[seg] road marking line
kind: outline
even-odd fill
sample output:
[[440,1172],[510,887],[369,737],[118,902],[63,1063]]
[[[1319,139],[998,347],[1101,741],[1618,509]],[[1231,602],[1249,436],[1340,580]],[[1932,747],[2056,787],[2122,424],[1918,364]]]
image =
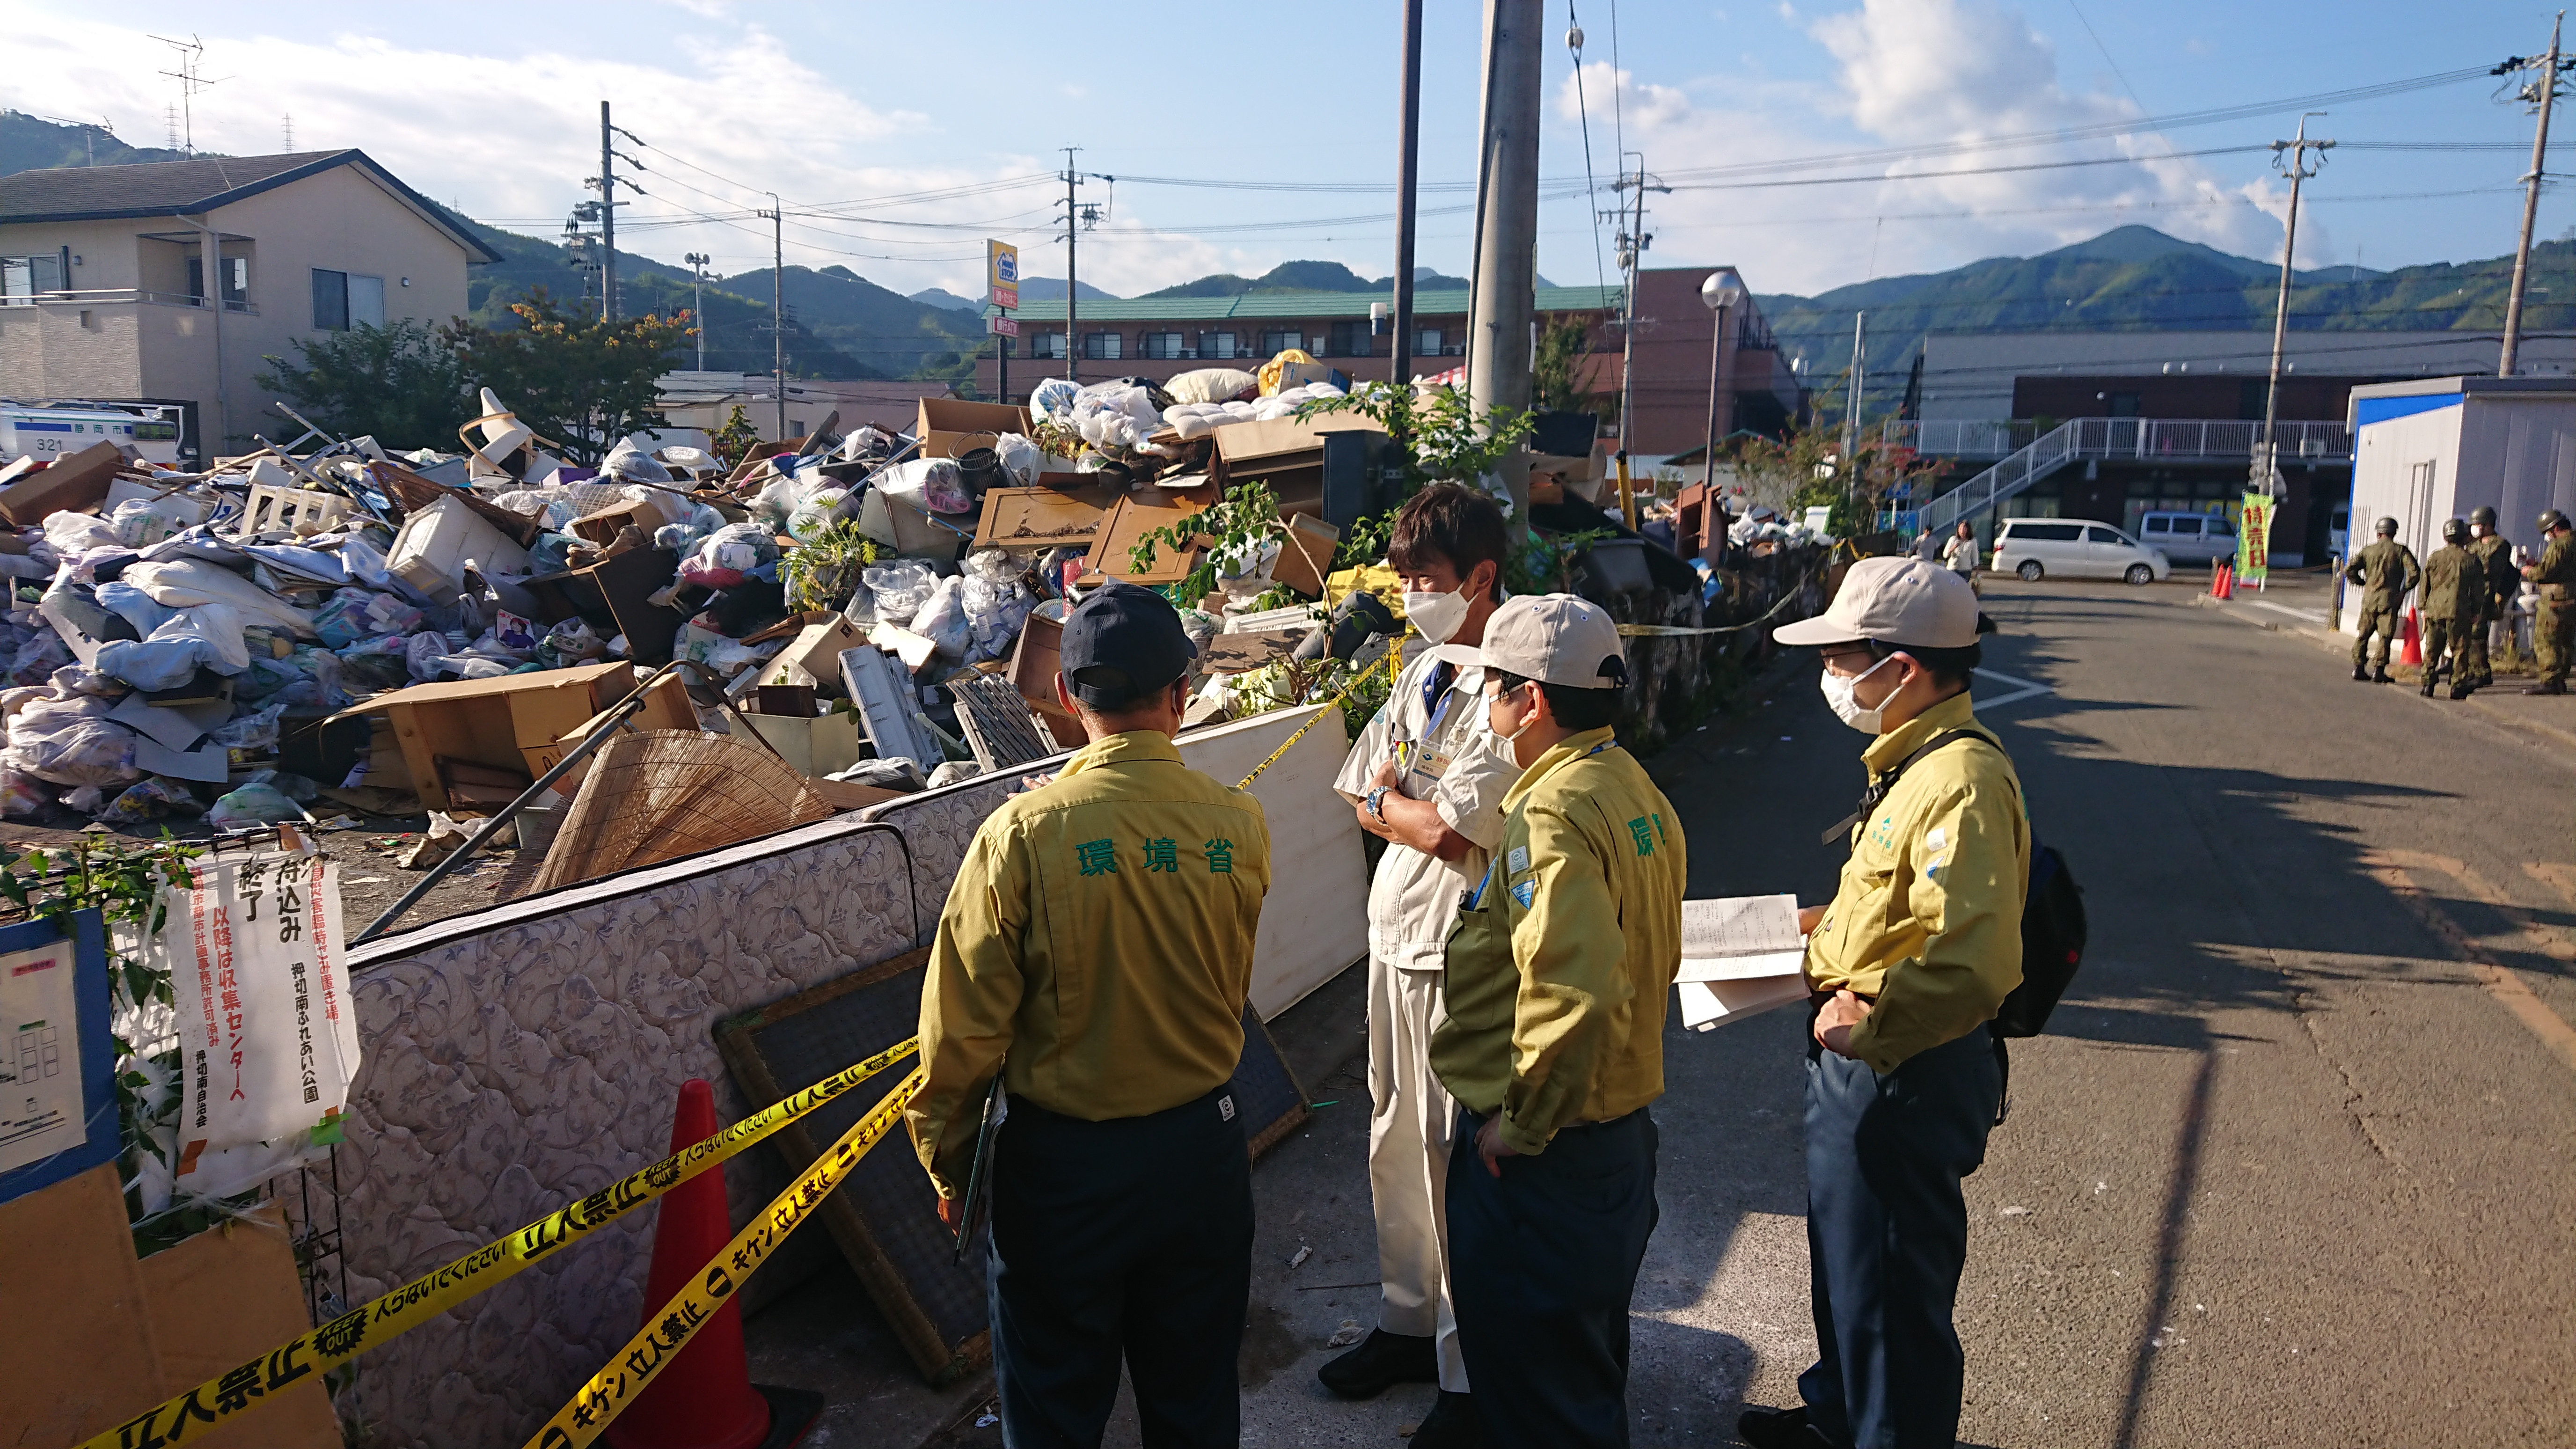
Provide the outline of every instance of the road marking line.
[[2462,952],[2485,989],[2571,1070],[2576,1070],[2576,1028],[2554,1013],[2511,969],[2494,960],[2488,951],[2425,895],[2409,873],[2410,869],[2433,869],[2452,876],[2474,895],[2511,913],[2514,908],[2459,860],[2416,852],[2374,850],[2363,853],[2370,873],[2390,888],[2427,926]]
[[1996,698],[1976,700],[1976,708],[1990,710],[2028,698],[2054,692],[2052,687],[1978,667],[1973,673],[2009,686],[2020,686],[2016,691]]
[[2250,607],[2259,608],[2290,616],[2301,621],[2321,628],[2328,627],[2315,609],[2303,610],[2262,600],[2241,601]]

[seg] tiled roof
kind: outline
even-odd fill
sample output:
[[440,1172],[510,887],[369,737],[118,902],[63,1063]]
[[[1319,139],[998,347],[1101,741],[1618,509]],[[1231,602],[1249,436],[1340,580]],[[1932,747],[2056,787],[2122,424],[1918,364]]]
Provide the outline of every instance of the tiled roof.
[[[1392,293],[1260,293],[1232,296],[1119,299],[1084,298],[1078,314],[1080,322],[1208,322],[1238,320],[1368,317],[1372,303],[1392,307]],[[1608,310],[1620,305],[1621,289],[1597,286],[1537,288],[1534,300],[1539,312]],[[1416,317],[1463,316],[1468,312],[1470,294],[1464,289],[1417,293],[1413,302]],[[1064,300],[1029,301],[1012,315],[1024,322],[1061,322],[1065,316]],[[986,305],[984,315],[998,315],[998,309]]]
[[439,209],[356,149],[243,157],[199,157],[187,160],[110,166],[43,168],[0,177],[0,224],[150,218],[205,212],[343,165],[357,165],[401,196],[482,262],[501,260],[482,241],[450,222]]

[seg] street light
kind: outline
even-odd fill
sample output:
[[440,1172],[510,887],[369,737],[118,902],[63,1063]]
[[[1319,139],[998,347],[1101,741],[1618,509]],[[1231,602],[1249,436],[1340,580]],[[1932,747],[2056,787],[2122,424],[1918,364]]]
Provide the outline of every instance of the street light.
[[1729,268],[1713,272],[1701,283],[1700,300],[1714,313],[1712,324],[1711,372],[1704,451],[1704,481],[1708,486],[1709,527],[1723,539],[1724,507],[1715,487],[1714,453],[1718,430],[1718,398],[1720,389],[1721,345],[1730,317],[1729,309],[1742,301],[1748,293],[1735,272]]

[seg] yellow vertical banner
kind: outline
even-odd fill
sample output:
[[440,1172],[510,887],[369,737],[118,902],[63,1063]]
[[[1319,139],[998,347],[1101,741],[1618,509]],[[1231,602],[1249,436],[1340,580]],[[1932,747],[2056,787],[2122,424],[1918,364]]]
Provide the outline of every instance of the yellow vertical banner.
[[2276,501],[2264,493],[2248,492],[2242,495],[2235,569],[2237,583],[2263,584],[2268,565],[2268,537]]

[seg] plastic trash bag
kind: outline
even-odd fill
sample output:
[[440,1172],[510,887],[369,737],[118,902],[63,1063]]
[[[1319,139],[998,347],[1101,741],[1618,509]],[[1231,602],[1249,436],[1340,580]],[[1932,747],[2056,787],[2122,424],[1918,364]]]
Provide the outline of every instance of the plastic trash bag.
[[529,551],[532,573],[545,574],[564,572],[571,567],[571,554],[574,549],[593,547],[588,542],[577,537],[557,532],[542,532]]
[[687,519],[663,525],[654,531],[653,540],[656,547],[668,548],[684,556],[695,549],[704,539],[727,525],[724,516],[710,505],[696,504]]
[[266,783],[246,783],[217,799],[207,811],[207,823],[221,833],[256,828],[284,821],[302,820],[306,815],[293,800],[274,786]]
[[168,538],[188,525],[181,511],[168,505],[139,499],[129,499],[117,505],[108,517],[107,524],[116,541],[128,547],[138,547]]
[[0,750],[0,765],[57,784],[69,786],[122,784],[140,777],[134,759],[137,735],[121,726],[97,717],[59,718],[31,725],[26,713],[11,722],[8,745]]
[[928,601],[938,584],[938,576],[930,563],[918,559],[899,558],[863,569],[861,581],[872,597],[875,619],[900,626],[909,624]]
[[173,609],[154,601],[138,587],[120,581],[98,584],[94,594],[99,605],[124,618],[135,627],[138,637],[148,637],[177,612]]
[[923,511],[953,516],[974,511],[977,506],[954,460],[914,458],[881,470],[870,481],[884,494]]
[[14,657],[8,678],[12,685],[37,686],[49,680],[55,671],[74,657],[69,647],[51,627],[47,626],[38,631],[27,644],[21,645]]
[[239,716],[207,734],[209,744],[225,749],[261,750],[273,748],[278,742],[281,718],[287,707],[284,702],[275,702],[258,710]]
[[606,653],[606,645],[586,621],[576,618],[557,623],[535,647],[538,663],[549,669],[568,667],[597,660]]
[[68,559],[93,549],[125,546],[109,523],[91,514],[60,511],[47,516],[43,522],[44,537],[48,546],[58,557]]
[[1051,377],[1038,382],[1030,395],[1029,406],[1033,414],[1051,417],[1061,420],[1081,391],[1080,385],[1068,379]]
[[112,826],[144,824],[171,814],[197,815],[205,809],[181,784],[156,776],[147,776],[119,794],[93,816],[98,822]]
[[40,781],[20,770],[8,767],[0,767],[0,816],[24,817],[38,814],[53,801],[52,793]]
[[915,792],[925,788],[925,778],[917,763],[906,757],[864,759],[828,775],[829,779],[903,792]]
[[737,587],[760,568],[776,561],[779,552],[770,530],[754,523],[730,524],[709,535],[678,569],[681,581],[719,590]]
[[976,777],[983,773],[981,765],[973,761],[952,761],[943,762],[933,770],[928,778],[925,788],[936,789]]
[[627,481],[666,483],[673,481],[673,475],[662,463],[639,449],[630,438],[621,440],[601,463],[600,470],[602,476]]
[[401,635],[387,635],[359,642],[337,652],[345,689],[370,693],[400,687],[410,682],[407,660],[409,639]]
[[435,681],[440,670],[440,661],[456,647],[442,634],[425,631],[410,637],[406,644],[405,655],[407,673],[414,682]]
[[813,543],[842,518],[850,496],[849,490],[837,487],[825,487],[814,492],[795,508],[787,520],[785,532],[798,543]]
[[938,653],[953,659],[963,659],[971,645],[973,629],[964,605],[964,588],[967,581],[962,577],[951,577],[940,580],[934,591],[908,625],[911,632],[930,639]]
[[1034,441],[1017,433],[998,434],[995,451],[1012,487],[1037,487],[1045,455]]
[[356,588],[342,588],[313,612],[315,630],[325,646],[338,650],[362,639],[387,634],[409,634],[421,627],[422,613],[395,595]]

